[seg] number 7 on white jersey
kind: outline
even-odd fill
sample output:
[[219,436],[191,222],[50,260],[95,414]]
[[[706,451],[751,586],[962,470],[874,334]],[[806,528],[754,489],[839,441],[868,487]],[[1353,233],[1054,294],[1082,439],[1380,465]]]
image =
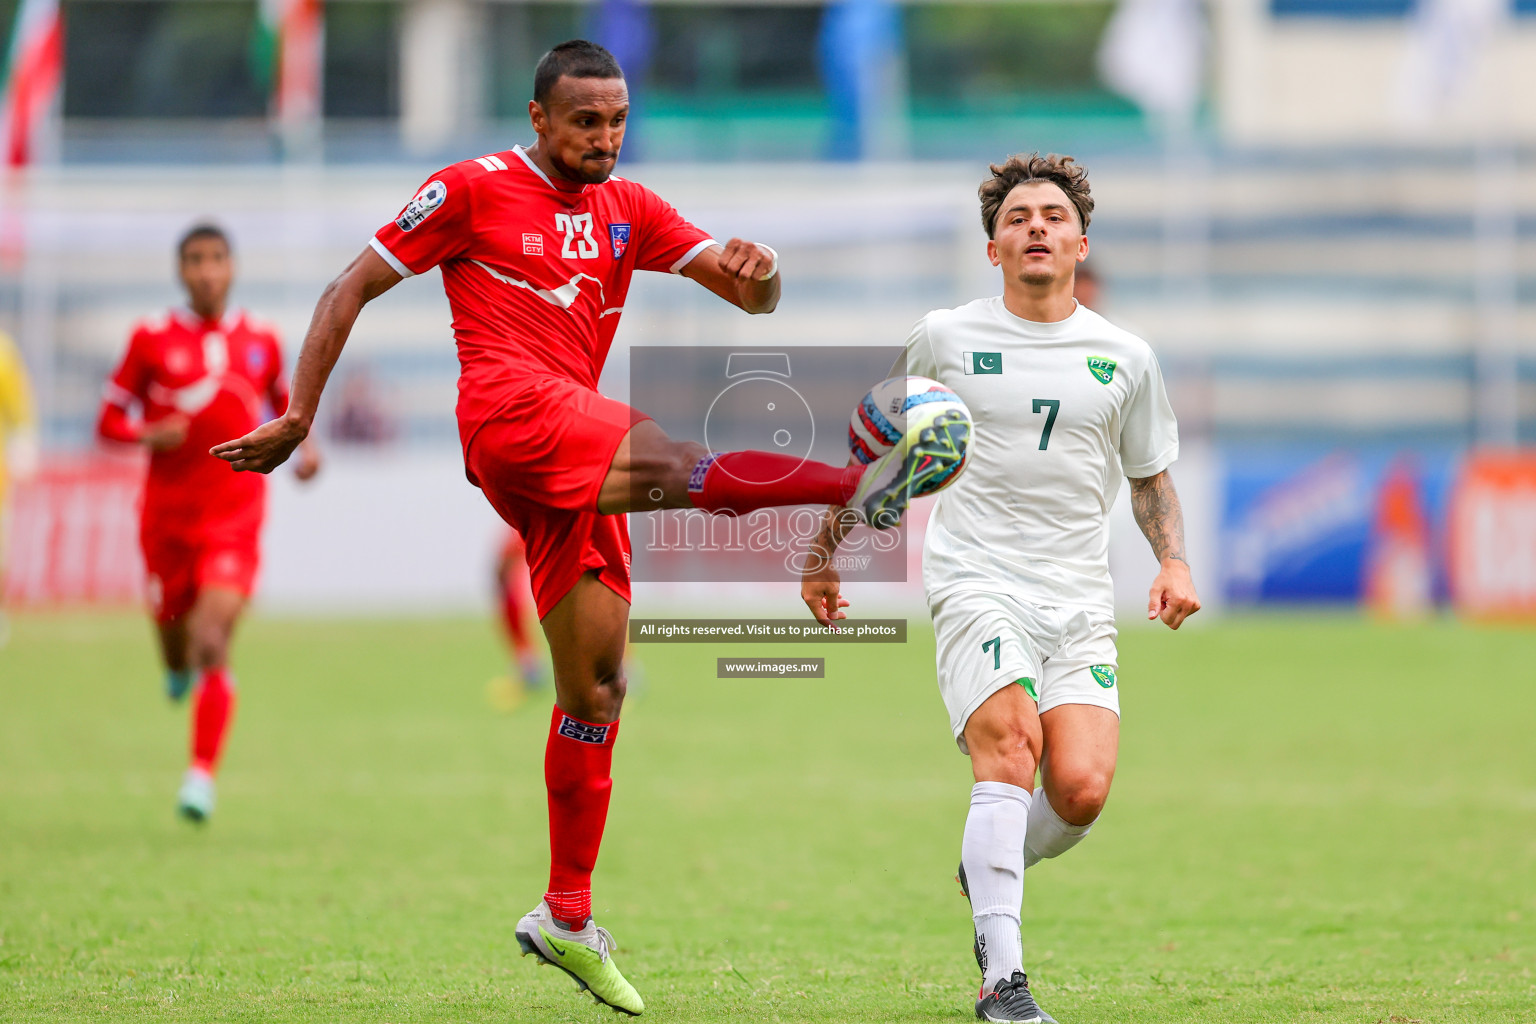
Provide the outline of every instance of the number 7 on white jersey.
[[568,259],[590,259],[598,256],[598,246],[592,234],[593,215],[589,213],[572,215],[561,213],[555,215],[556,229],[565,233],[561,256]]

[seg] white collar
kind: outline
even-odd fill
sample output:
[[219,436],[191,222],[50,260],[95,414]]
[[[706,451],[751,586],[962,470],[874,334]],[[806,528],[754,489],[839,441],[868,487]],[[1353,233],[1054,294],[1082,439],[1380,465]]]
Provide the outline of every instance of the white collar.
[[555,188],[551,180],[545,173],[527,154],[524,148],[519,144],[515,144],[512,151],[541,179],[551,188]]
[[[171,308],[170,313],[172,318],[180,322],[190,330],[200,330],[206,322],[188,306],[183,305]],[[222,332],[228,333],[236,327],[244,311],[236,307],[229,307],[217,325]]]
[[[545,173],[527,154],[526,150],[519,144],[515,144],[512,148],[512,152],[517,156],[552,189],[566,195],[577,195],[585,192],[591,185],[584,182],[579,193],[557,187]],[[610,175],[610,180],[614,179],[615,175]]]

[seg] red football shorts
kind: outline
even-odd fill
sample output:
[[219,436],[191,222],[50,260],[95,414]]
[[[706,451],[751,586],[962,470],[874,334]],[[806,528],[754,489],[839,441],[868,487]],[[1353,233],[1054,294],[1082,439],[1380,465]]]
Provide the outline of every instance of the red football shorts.
[[542,619],[587,571],[596,571],[600,580],[627,601],[631,599],[630,574],[631,547],[624,514],[604,515],[596,511],[600,491],[620,442],[633,425],[649,417],[571,380],[541,377],[517,397],[501,416],[482,425],[472,438],[465,454],[469,479],[481,488],[497,513],[523,537],[537,611]]
[[163,624],[181,618],[191,610],[200,591],[208,586],[235,590],[249,598],[253,591],[260,560],[259,553],[260,515],[235,523],[193,524],[177,529],[147,527],[140,533],[147,574],[147,592],[152,613],[156,621]]

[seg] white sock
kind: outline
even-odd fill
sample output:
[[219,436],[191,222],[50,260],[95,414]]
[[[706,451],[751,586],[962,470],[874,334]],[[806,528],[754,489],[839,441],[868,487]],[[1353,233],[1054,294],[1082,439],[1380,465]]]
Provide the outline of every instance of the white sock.
[[965,871],[976,930],[983,948],[983,988],[988,992],[997,980],[1010,978],[1014,971],[1022,970],[1021,911],[1023,892],[1023,861],[1027,828],[1030,818],[1031,795],[1028,790],[1002,782],[981,782],[974,784],[963,837],[961,861]]
[[1082,841],[1092,828],[1093,822],[1083,825],[1072,825],[1060,817],[1053,808],[1042,787],[1035,790],[1029,812],[1027,837],[1024,847],[1024,865],[1026,869],[1042,860],[1059,856]]

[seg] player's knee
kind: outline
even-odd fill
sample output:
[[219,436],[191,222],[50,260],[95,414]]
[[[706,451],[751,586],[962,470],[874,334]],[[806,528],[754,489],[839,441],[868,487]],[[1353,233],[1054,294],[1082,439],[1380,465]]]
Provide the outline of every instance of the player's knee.
[[210,639],[205,642],[200,642],[193,647],[192,666],[201,671],[222,667],[227,659],[227,644],[214,639]]
[[1098,818],[1108,798],[1112,777],[1109,772],[1087,768],[1067,772],[1064,777],[1052,777],[1052,804],[1063,819],[1074,825],[1089,824]]
[[612,703],[614,716],[617,717],[618,711],[627,693],[627,679],[622,664],[610,670],[605,671],[597,676],[597,690],[604,699]]
[[974,729],[967,728],[966,739],[978,781],[1001,781],[1032,789],[1040,748],[1040,735],[1038,724],[1021,719],[1006,718],[989,721]]
[[190,660],[194,669],[203,670],[221,667],[226,663],[229,643],[229,630],[221,624],[215,623],[197,624],[191,631],[188,644]]
[[562,678],[557,670],[556,684],[559,691],[561,705],[578,718],[596,724],[605,724],[619,719],[627,688],[627,681],[621,666],[613,668],[600,668],[582,673],[581,679]]

